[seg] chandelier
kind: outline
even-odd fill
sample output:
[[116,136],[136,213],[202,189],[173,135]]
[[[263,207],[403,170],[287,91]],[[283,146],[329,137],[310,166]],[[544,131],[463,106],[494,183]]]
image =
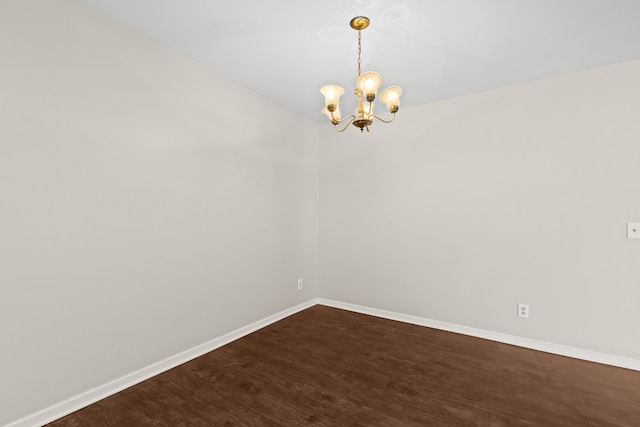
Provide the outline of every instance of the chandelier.
[[[344,132],[349,124],[353,124],[363,132],[365,128],[369,132],[369,127],[373,122],[374,118],[385,123],[390,123],[395,119],[395,115],[399,108],[401,88],[397,86],[387,87],[380,95],[380,101],[384,103],[392,115],[391,119],[387,120],[381,118],[374,114],[374,102],[378,90],[382,83],[382,78],[378,73],[371,71],[361,74],[361,31],[369,26],[370,20],[363,16],[357,16],[350,21],[350,27],[358,31],[358,58],[357,62],[358,76],[354,93],[358,101],[356,113],[342,119],[339,107],[340,96],[344,94],[344,89],[337,85],[327,85],[322,87],[320,91],[325,97],[325,107],[321,110],[330,120],[338,132]],[[340,130],[338,125],[346,120],[350,121]]]

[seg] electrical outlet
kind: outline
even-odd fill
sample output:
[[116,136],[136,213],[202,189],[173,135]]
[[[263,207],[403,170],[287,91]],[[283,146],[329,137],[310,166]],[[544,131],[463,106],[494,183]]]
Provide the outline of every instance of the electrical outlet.
[[518,317],[523,318],[529,318],[529,305],[527,304],[520,304],[519,302],[518,307],[518,311],[517,313]]
[[640,238],[640,223],[627,223],[627,238],[631,239]]
[[298,279],[297,285],[297,289],[300,290],[304,289],[303,288],[303,279]]

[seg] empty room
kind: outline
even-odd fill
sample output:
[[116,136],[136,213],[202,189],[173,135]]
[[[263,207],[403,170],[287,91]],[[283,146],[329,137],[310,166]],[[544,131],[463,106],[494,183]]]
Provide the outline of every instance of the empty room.
[[273,0],[0,0],[0,427],[53,426],[640,426],[640,2],[632,0],[448,0]]

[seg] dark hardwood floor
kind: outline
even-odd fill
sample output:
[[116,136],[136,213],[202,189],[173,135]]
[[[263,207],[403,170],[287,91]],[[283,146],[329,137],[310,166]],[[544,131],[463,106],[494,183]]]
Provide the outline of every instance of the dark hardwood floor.
[[640,426],[640,372],[591,363],[456,334],[321,306],[314,306],[212,352],[130,388],[50,424],[54,427],[81,426],[424,426]]

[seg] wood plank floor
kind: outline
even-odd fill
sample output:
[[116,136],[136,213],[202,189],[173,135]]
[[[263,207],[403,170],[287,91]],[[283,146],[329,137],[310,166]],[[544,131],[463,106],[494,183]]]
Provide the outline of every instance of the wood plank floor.
[[110,397],[50,424],[55,427],[80,426],[423,426],[640,426],[640,372],[591,363],[456,334],[321,306],[314,306],[212,352]]

